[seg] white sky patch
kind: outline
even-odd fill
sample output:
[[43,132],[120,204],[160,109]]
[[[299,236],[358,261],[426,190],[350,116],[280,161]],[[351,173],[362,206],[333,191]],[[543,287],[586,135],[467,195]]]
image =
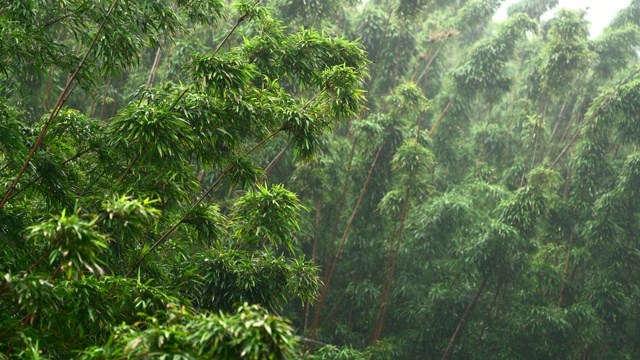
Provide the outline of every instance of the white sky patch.
[[[576,10],[581,9],[587,9],[587,18],[591,23],[591,37],[597,37],[608,24],[618,11],[628,6],[631,0],[560,0],[558,6],[543,16],[543,21],[552,18],[557,10],[564,8],[572,9]],[[504,21],[507,17],[507,8],[519,0],[507,0],[493,18],[497,21]]]

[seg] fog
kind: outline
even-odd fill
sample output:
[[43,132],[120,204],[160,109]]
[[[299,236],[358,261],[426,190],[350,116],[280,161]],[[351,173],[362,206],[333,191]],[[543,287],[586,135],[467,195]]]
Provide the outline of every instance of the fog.
[[[551,18],[556,10],[563,8],[576,9],[587,9],[587,18],[591,23],[591,37],[597,37],[619,10],[629,5],[631,0],[560,0],[558,6],[545,15],[544,19]],[[518,0],[508,0],[501,8],[494,18],[498,21],[503,21],[507,16],[507,8]]]

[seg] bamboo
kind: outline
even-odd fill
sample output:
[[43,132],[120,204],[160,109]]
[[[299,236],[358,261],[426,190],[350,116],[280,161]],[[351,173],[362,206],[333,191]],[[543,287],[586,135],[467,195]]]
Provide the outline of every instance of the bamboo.
[[463,329],[465,324],[470,317],[476,305],[478,300],[482,294],[487,283],[489,278],[488,276],[485,276],[479,287],[476,292],[471,302],[466,309],[465,312],[460,320],[452,337],[443,356],[442,360],[449,360],[452,356],[456,346],[462,334]]
[[7,190],[2,200],[0,200],[0,209],[2,209],[8,200],[11,194],[21,179],[30,163],[35,153],[43,141],[49,127],[63,106],[71,92],[75,89],[75,85],[72,85],[79,72],[83,67],[98,39],[103,29],[107,19],[110,17],[118,2],[118,0],[114,0],[113,4],[112,4],[95,34],[90,45],[84,55],[79,64],[68,80],[41,131],[26,160],[18,174]]
[[[310,338],[315,338],[317,328],[319,323],[319,319],[321,312],[331,281],[339,260],[341,252],[345,243],[354,220],[371,178],[378,159],[381,152],[385,145],[384,141],[379,147],[374,159],[370,167],[367,177],[363,186],[356,204],[345,229],[333,262],[328,264],[329,272],[324,284],[318,304],[315,311],[314,320],[311,327],[309,335]],[[308,352],[313,352],[313,345],[310,345]]]

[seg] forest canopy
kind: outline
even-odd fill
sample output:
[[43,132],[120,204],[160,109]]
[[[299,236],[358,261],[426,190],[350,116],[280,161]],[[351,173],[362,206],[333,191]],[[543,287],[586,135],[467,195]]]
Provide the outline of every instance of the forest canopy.
[[510,6],[505,22],[492,20],[503,0],[305,0],[155,0],[13,0],[0,3],[0,358],[50,359],[59,358],[103,359],[146,358],[201,359],[627,359],[640,357],[640,158],[640,1],[632,0],[599,36],[591,37],[584,11],[555,8],[558,0],[521,0]]

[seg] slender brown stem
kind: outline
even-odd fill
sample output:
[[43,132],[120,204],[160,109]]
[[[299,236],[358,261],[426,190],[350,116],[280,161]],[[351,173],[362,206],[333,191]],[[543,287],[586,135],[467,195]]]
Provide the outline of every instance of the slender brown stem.
[[332,320],[334,315],[342,303],[346,294],[346,291],[343,291],[338,299],[334,305],[330,310],[325,318],[320,325],[320,326],[324,326],[327,322]]
[[[33,316],[33,312],[31,312],[25,316],[21,319],[14,323],[14,326],[19,324],[22,323],[24,324],[21,330],[23,330],[26,325],[27,323],[28,325],[28,320]],[[0,334],[0,339],[3,339],[5,335],[11,331],[11,326],[4,331]],[[6,354],[8,356],[11,351],[12,347],[10,347]]]
[[[381,305],[376,327],[376,330],[373,341],[374,342],[380,339],[382,332],[390,298],[392,288],[393,280],[400,248],[404,226],[406,219],[409,204],[410,188],[407,188],[403,205],[397,237],[394,250],[389,253],[391,261],[388,268],[388,276],[386,280],[386,284],[383,285],[383,290],[381,294]],[[393,238],[390,245],[392,249],[394,244]]]
[[[141,256],[134,264],[124,277],[128,277],[139,267],[146,257],[162,243],[185,221],[191,210],[192,210],[201,204],[204,200],[222,180],[225,176],[235,168],[236,162],[228,167],[208,189],[193,203],[185,214],[150,247],[148,251]],[[274,132],[261,141],[245,153],[245,157],[249,155],[259,147],[279,133],[281,129]]]
[[[204,200],[222,180],[227,175],[236,167],[236,163],[229,165],[225,170],[211,186],[191,205],[189,209],[181,219],[168,230],[151,246],[147,252],[142,255],[140,259],[138,259],[124,277],[129,277],[141,264],[148,255],[150,253],[158,246],[184,222],[190,211],[202,203]],[[273,132],[258,143],[246,152],[245,151],[244,156],[248,156],[258,148],[284,130],[280,128]],[[304,105],[302,109],[306,108],[307,106],[321,94],[326,91],[326,88],[321,91],[311,100]],[[174,106],[186,92],[186,88],[182,93],[179,98],[174,104]],[[133,163],[133,160],[130,165],[130,167]],[[258,0],[256,4],[260,1]]]
[[383,315],[384,309],[387,305],[385,296],[387,288],[388,279],[390,275],[389,273],[390,271],[393,254],[394,245],[397,231],[397,224],[394,224],[394,227],[390,237],[389,246],[387,253],[387,259],[385,267],[385,275],[382,286],[380,296],[380,302],[378,311],[378,315],[375,328],[374,333],[372,340],[372,344],[376,342],[379,338],[381,332],[380,327],[380,320]]
[[61,262],[56,268],[56,269],[50,278],[50,282],[51,280],[52,282],[59,273],[62,269],[63,265]]
[[135,163],[137,162],[141,155],[141,152],[138,152],[136,155],[130,162],[125,170],[116,184],[117,185],[123,184],[122,183],[128,174]]
[[158,46],[154,60],[146,85],[147,89],[152,87],[155,80],[160,61],[161,56],[162,52],[162,48]]
[[[227,42],[231,35],[235,32],[238,27],[249,15],[248,11],[240,17],[236,22],[232,28],[226,35],[213,52],[211,56],[215,56],[226,42]],[[190,88],[188,85],[181,93],[172,105],[170,109],[173,109],[179,102],[189,90]],[[252,6],[256,6],[261,0],[256,0]]]
[[443,356],[442,360],[447,360],[451,359],[457,343],[462,335],[462,331],[466,322],[470,317],[476,305],[478,300],[482,294],[487,283],[489,278],[488,276],[485,276],[475,294],[471,302],[467,307],[462,317],[459,322],[453,335]]
[[91,43],[76,69],[68,79],[66,84],[55,105],[43,127],[26,160],[18,174],[6,192],[2,200],[0,200],[0,209],[2,209],[8,200],[11,194],[21,179],[29,165],[35,153],[43,141],[49,127],[55,117],[56,117],[69,96],[75,87],[75,85],[72,85],[79,72],[83,67],[88,57],[96,43],[105,25],[107,20],[110,16],[118,3],[118,0],[114,0],[93,38]]
[[590,124],[593,120],[599,113],[602,108],[613,100],[614,94],[625,84],[632,78],[640,72],[640,66],[636,70],[616,86],[614,90],[604,99],[592,113],[590,117],[584,122],[558,156],[552,163],[549,168],[553,169],[559,160],[560,160],[575,141],[585,127]]
[[280,151],[268,165],[264,171],[266,175],[270,174],[273,169],[281,159],[284,155],[291,145],[291,141],[289,141],[285,147]]
[[22,277],[26,277],[31,270],[32,270],[39,264],[51,253],[52,249],[50,249],[44,254],[33,264],[22,273]]
[[[237,28],[249,15],[248,11],[238,19],[232,29],[227,34],[223,40],[222,40],[214,51],[212,55],[214,57],[221,48],[228,40],[230,36],[234,33]],[[256,6],[260,1],[261,0],[256,0],[252,6]]]
[[[572,124],[577,117],[581,116],[583,106],[584,105],[580,104],[577,113],[572,115],[567,123],[563,132],[562,136],[558,142],[558,145],[564,142],[566,139]],[[557,148],[557,145],[553,148]]]
[[[556,123],[555,123],[553,131],[549,140],[550,145],[551,144],[555,138],[556,135],[558,131],[559,127],[561,121],[564,116],[565,111],[567,107],[567,102],[564,102],[558,115],[556,119]],[[573,94],[571,98],[572,100],[573,98]]]
[[444,41],[433,56],[432,56],[422,72],[416,81],[416,84],[420,83],[421,80],[425,75],[429,69],[435,59],[438,55],[440,51],[441,51],[445,44]]
[[[318,302],[315,313],[314,318],[310,331],[310,337],[314,338],[317,329],[322,308],[331,283],[332,278],[335,271],[344,245],[348,236],[349,232],[359,208],[371,178],[372,178],[374,168],[385,144],[384,141],[379,147],[375,157],[370,167],[368,174],[357,201],[343,234],[342,238],[333,262],[329,264],[330,268]],[[313,345],[311,345],[309,351],[309,352],[313,351]]]
[[323,278],[326,278],[328,270],[330,266],[331,262],[335,249],[335,243],[337,239],[338,229],[344,205],[346,199],[346,195],[349,187],[349,179],[356,146],[358,138],[356,136],[353,141],[348,162],[347,167],[345,174],[345,178],[341,195],[338,205],[338,210],[336,213],[336,219],[335,219],[330,242],[330,247],[328,257],[328,263]]
[[94,181],[81,192],[81,197],[84,197],[89,191],[99,180],[106,172],[106,170],[103,170],[94,180]]
[[501,284],[496,288],[495,292],[494,297],[490,306],[487,311],[484,321],[482,329],[478,337],[477,341],[477,345],[478,347],[482,344],[482,339],[487,328],[489,322],[491,318],[491,314],[493,310],[495,307],[500,291]]
[[455,97],[452,97],[448,102],[434,125],[430,131],[429,130],[428,137],[430,138],[435,130],[436,130],[441,121],[449,110],[449,108],[454,100]]
[[[18,195],[23,191],[31,186],[41,179],[42,179],[42,176],[38,176],[38,177],[34,179],[25,185],[18,189],[13,192],[9,198],[9,200],[13,199],[14,197]],[[73,156],[62,162],[60,165],[64,165],[78,158],[92,150],[96,149],[94,148],[88,148],[86,149],[81,151],[77,153]]]
[[563,271],[561,287],[559,292],[558,305],[558,309],[562,308],[564,301],[564,292],[568,278],[567,277],[570,261],[574,235],[575,225],[571,231],[569,242],[566,255],[565,264]]
[[[319,195],[316,201],[316,212],[315,219],[314,234],[312,248],[312,263],[315,267],[316,254],[317,248],[317,243],[319,235],[319,228],[321,216],[321,209],[322,203],[321,198]],[[306,330],[308,327],[308,323],[309,321],[311,304],[309,300],[306,301],[305,312],[304,329]]]

